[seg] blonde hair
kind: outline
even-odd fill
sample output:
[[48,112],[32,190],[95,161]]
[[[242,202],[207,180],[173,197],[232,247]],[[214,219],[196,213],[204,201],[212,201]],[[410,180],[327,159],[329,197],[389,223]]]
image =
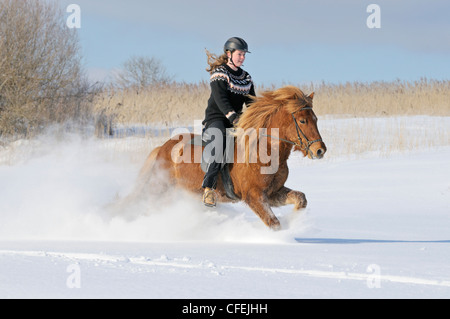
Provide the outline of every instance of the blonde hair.
[[219,56],[210,52],[206,49],[205,50],[207,57],[207,62],[209,66],[209,67],[205,70],[211,74],[220,66],[224,64],[228,63],[228,56],[226,52]]

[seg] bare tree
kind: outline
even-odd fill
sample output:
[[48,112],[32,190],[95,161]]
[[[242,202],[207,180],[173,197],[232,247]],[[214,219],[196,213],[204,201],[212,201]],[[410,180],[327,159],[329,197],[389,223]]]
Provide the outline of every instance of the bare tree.
[[122,65],[122,70],[117,73],[116,78],[116,82],[120,87],[125,88],[131,87],[140,89],[148,87],[155,84],[168,83],[172,81],[172,77],[168,75],[166,69],[160,60],[153,57],[137,56],[133,56]]
[[75,29],[69,29],[65,23],[65,14],[57,1],[53,0],[0,0],[0,134],[27,135],[50,123],[63,121],[80,113],[81,101],[68,98],[81,95],[86,87],[86,79],[81,67],[81,57],[78,36]]

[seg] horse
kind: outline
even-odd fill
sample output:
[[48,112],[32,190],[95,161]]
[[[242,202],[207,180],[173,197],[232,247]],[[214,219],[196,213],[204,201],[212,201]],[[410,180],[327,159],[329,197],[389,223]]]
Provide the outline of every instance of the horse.
[[[312,106],[314,93],[306,95],[298,88],[291,85],[276,90],[263,92],[261,96],[252,97],[252,103],[246,107],[237,123],[233,137],[235,141],[232,159],[228,164],[229,175],[233,185],[235,197],[231,199],[227,195],[222,178],[218,178],[216,193],[218,203],[244,201],[267,227],[274,230],[282,229],[280,223],[271,208],[293,204],[295,212],[307,207],[307,201],[304,193],[289,188],[285,186],[289,173],[287,162],[292,151],[299,151],[311,159],[322,159],[327,150],[317,127],[317,119]],[[143,195],[154,192],[156,188],[168,190],[172,187],[179,187],[201,196],[204,173],[201,167],[201,159],[205,146],[189,143],[196,137],[191,132],[174,136],[161,146],[157,147],[151,152],[139,174],[139,192]],[[250,148],[265,146],[268,151],[265,158],[258,152],[250,154]],[[239,149],[244,149],[245,156],[237,153]],[[245,141],[245,148],[237,141]],[[156,177],[162,173],[163,177],[156,181]],[[248,134],[249,130],[257,134]],[[149,187],[153,179],[154,184]]]

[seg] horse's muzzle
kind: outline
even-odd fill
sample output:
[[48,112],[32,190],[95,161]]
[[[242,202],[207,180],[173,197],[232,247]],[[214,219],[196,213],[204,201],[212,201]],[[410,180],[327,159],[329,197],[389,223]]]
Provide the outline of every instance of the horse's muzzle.
[[324,156],[327,150],[327,149],[324,143],[322,142],[318,143],[317,142],[317,146],[311,145],[309,152],[309,154],[308,154],[311,159],[322,159]]
[[327,151],[321,148],[317,150],[316,154],[316,158],[320,159],[323,158],[323,157],[325,153]]

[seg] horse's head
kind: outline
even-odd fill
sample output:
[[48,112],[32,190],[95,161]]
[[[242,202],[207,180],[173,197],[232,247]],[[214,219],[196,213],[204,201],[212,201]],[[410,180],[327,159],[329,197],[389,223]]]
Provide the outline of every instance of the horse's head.
[[279,94],[278,100],[283,102],[284,104],[282,108],[283,112],[284,133],[286,140],[290,141],[295,145],[294,150],[300,151],[306,156],[312,159],[322,159],[327,150],[319,132],[317,124],[318,119],[313,110],[313,102],[314,92],[307,96],[298,88],[292,86],[288,86],[277,91]]
[[263,92],[262,96],[253,98],[253,102],[241,117],[238,126],[243,129],[254,128],[274,128],[279,129],[279,141],[295,145],[294,150],[300,151],[306,156],[312,159],[319,159],[323,157],[327,149],[321,138],[317,125],[317,118],[313,111],[312,104],[314,93],[307,96],[299,89],[293,86],[287,86],[277,90]]

